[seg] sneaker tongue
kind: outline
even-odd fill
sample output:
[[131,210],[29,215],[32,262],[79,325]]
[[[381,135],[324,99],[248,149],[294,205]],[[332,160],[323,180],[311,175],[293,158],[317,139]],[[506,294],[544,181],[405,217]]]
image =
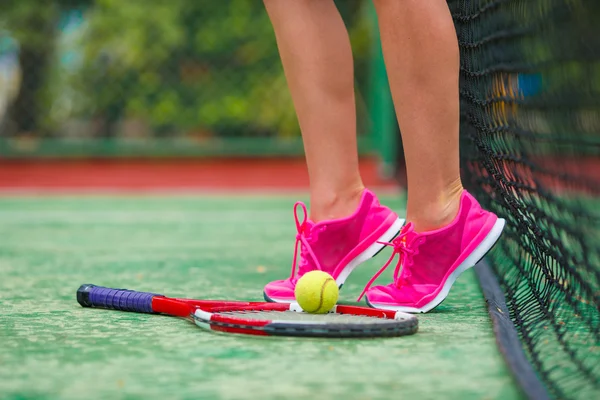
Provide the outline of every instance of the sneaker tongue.
[[404,237],[404,240],[406,244],[410,244],[415,238],[419,236],[419,234],[414,231],[412,227],[412,224],[408,225],[405,225],[402,229],[400,235]]
[[406,243],[410,245],[419,235],[420,234],[413,232],[415,231],[410,231],[412,232],[408,232],[408,233],[405,237]]
[[305,221],[304,230],[304,234],[307,236],[309,236],[313,228],[316,224],[312,221],[311,220],[307,220]]
[[[298,275],[301,276],[305,273],[315,269],[314,263],[311,258],[304,244],[300,244],[301,248],[299,258],[299,266]],[[306,220],[304,226],[302,233],[306,239],[310,243],[311,241],[311,234],[312,230],[316,224],[310,220]]]

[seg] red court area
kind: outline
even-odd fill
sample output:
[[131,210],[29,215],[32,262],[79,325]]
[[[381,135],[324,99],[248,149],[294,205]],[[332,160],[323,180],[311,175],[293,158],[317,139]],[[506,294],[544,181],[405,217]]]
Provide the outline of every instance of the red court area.
[[[0,160],[0,192],[7,193],[39,192],[43,193],[104,192],[199,191],[305,190],[308,186],[308,176],[303,159],[267,159],[159,160],[112,160],[82,160],[62,161],[40,160],[33,161]],[[378,165],[375,159],[362,159],[360,167],[365,184],[370,187],[388,190],[398,190],[398,184],[392,179],[381,179],[378,173]]]

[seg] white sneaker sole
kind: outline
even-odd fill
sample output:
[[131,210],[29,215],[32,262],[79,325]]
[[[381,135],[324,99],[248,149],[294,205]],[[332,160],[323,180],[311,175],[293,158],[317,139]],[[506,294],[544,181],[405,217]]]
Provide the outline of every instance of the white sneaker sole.
[[455,281],[462,273],[476,265],[488,252],[493,247],[500,237],[505,225],[505,220],[499,217],[496,222],[488,234],[468,257],[453,271],[444,284],[442,289],[435,298],[424,306],[419,308],[400,306],[393,306],[380,304],[369,302],[367,297],[367,304],[372,307],[381,309],[398,311],[410,313],[425,313],[430,311],[443,302],[448,295]]
[[[404,219],[398,218],[388,230],[378,239],[374,243],[348,263],[336,280],[337,285],[341,289],[343,285],[351,273],[361,264],[377,255],[385,246],[385,245],[376,242],[390,242],[400,231],[405,221]],[[296,301],[294,300],[280,299],[269,297],[264,293],[265,300],[278,303],[291,303]]]

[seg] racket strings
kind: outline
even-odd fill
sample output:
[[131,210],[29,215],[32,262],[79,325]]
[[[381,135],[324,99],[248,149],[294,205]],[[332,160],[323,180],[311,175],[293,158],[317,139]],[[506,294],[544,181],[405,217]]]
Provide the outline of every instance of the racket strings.
[[321,322],[329,324],[349,324],[347,323],[358,324],[362,323],[369,324],[384,324],[392,322],[394,320],[379,317],[339,313],[315,314],[291,311],[236,310],[229,311],[221,311],[215,314],[246,319],[261,320],[296,321],[300,322],[307,321],[316,322]]

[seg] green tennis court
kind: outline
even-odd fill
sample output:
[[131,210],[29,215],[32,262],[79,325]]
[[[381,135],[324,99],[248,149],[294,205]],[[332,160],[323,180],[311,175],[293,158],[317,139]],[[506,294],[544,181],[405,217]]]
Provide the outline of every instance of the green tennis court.
[[[291,209],[297,193],[308,194],[310,182],[299,124],[269,17],[261,1],[35,1],[1,0],[0,5],[0,400],[9,399],[446,399],[600,399],[600,63],[600,0],[447,0],[459,48],[460,137],[461,181],[483,206],[507,221],[501,240],[477,268],[462,275],[443,305],[420,318],[420,331],[414,336],[372,340],[261,339],[204,332],[185,320],[161,316],[81,308],[74,297],[78,287],[85,283],[196,298],[261,300],[264,283],[289,275],[296,231]],[[401,214],[406,199],[389,193],[407,191],[406,135],[411,131],[397,118],[389,84],[397,89],[384,60],[377,10],[371,1],[335,1],[352,46],[355,112],[341,117],[355,119],[362,182]],[[390,248],[360,268],[343,287],[342,302],[353,302],[366,282],[391,254]],[[433,93],[425,86],[401,92],[402,103],[416,105],[422,93]],[[415,66],[417,84],[442,75]],[[437,107],[426,111],[433,117],[446,114]],[[419,58],[402,51],[408,61]],[[443,68],[433,57],[428,64]]]
[[[81,308],[75,300],[75,291],[82,282],[152,291],[170,295],[203,298],[261,299],[262,285],[289,273],[295,230],[291,210],[295,197],[258,196],[96,197],[10,197],[0,199],[0,289],[1,322],[0,327],[0,398],[81,398],[92,392],[95,398],[129,398],[134,397],[179,399],[280,398],[313,398],[379,399],[400,398],[512,399],[522,397],[497,349],[488,312],[474,272],[468,272],[459,279],[450,297],[434,312],[420,316],[420,331],[416,335],[394,339],[362,340],[270,339],[240,337],[206,332],[185,321],[174,318]],[[343,289],[342,300],[353,301],[362,285],[390,253],[389,249],[357,271]],[[401,212],[404,201],[389,197],[381,199]]]

